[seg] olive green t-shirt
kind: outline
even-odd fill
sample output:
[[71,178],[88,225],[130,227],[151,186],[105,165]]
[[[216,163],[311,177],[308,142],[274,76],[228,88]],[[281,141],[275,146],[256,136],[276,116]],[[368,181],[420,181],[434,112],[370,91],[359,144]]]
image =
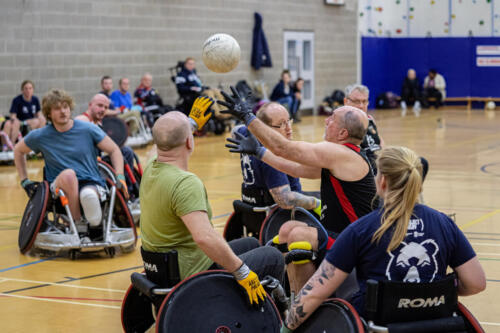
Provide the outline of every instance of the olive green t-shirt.
[[195,211],[206,211],[210,220],[212,215],[211,208],[208,201],[206,190],[202,182],[196,175],[169,164],[158,162],[155,158],[147,165],[141,178],[140,197],[141,214],[140,219],[142,245],[145,250],[153,252],[167,252],[173,249],[177,250],[180,274],[180,278],[183,279],[195,273],[208,269],[213,263],[197,245],[194,241],[190,232],[183,222],[181,217]]

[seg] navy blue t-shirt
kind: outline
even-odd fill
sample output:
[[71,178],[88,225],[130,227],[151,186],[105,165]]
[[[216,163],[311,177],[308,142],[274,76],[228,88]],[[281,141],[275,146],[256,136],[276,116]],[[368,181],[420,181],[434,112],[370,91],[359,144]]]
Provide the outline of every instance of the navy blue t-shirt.
[[21,121],[34,118],[37,112],[41,110],[39,101],[36,96],[32,96],[31,101],[25,101],[22,94],[15,97],[12,101],[11,107],[10,109],[10,113],[15,113],[18,119]]
[[417,204],[414,209],[405,239],[396,250],[387,254],[387,248],[392,236],[392,229],[385,233],[378,244],[372,242],[372,237],[380,225],[382,210],[378,209],[354,222],[343,231],[336,240],[331,250],[327,252],[325,259],[333,265],[349,274],[355,267],[360,290],[353,298],[352,303],[359,313],[364,313],[364,298],[366,290],[366,280],[371,279],[379,281],[388,280],[408,282],[430,282],[442,279],[446,276],[447,266],[454,268],[463,264],[474,257],[475,253],[470,244],[462,232],[448,216],[424,205]]
[[[297,192],[301,192],[302,190],[299,178],[295,178],[275,169],[267,164],[252,156],[245,154],[241,154],[241,158],[240,158],[243,177],[244,187],[264,188],[268,190],[274,188],[285,185],[290,185],[291,190]],[[248,136],[248,131],[246,127],[242,126],[236,130],[244,136]]]

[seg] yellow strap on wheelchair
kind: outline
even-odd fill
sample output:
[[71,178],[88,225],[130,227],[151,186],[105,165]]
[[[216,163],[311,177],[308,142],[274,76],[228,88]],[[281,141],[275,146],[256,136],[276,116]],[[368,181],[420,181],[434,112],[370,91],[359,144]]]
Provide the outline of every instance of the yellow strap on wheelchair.
[[[290,243],[288,248],[289,249],[289,253],[293,251],[294,250],[311,251],[312,253],[312,246],[309,242],[305,241],[301,241],[297,242]],[[311,260],[309,259],[306,259],[302,260],[292,261],[293,264],[300,265],[305,264],[311,262]]]
[[305,241],[297,241],[299,242],[294,242],[289,245],[288,249],[291,251],[295,249],[303,250],[307,250],[311,251],[312,250],[312,246],[309,242]]

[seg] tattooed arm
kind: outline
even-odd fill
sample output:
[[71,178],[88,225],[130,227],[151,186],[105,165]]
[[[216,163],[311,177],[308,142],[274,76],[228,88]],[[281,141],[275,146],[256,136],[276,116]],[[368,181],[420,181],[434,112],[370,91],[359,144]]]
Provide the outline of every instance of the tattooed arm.
[[274,200],[280,208],[287,209],[291,209],[294,207],[303,207],[304,209],[311,210],[316,208],[319,204],[319,200],[314,197],[305,195],[301,193],[292,191],[289,185],[280,186],[270,189],[269,191]]
[[321,304],[325,300],[334,292],[347,277],[348,273],[342,271],[331,264],[328,261],[324,260],[323,261],[318,269],[296,296],[292,303],[287,318],[286,316],[285,324],[287,328],[294,330],[308,318]]

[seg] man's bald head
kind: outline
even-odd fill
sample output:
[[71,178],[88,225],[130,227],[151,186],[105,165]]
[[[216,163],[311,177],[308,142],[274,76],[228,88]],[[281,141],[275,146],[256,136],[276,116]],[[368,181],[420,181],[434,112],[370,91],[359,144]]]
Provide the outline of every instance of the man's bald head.
[[105,95],[101,93],[97,93],[99,94],[94,95],[91,100],[89,104],[92,105],[92,104],[101,103],[107,103],[109,106],[109,98]]
[[95,95],[94,95],[90,102],[89,103],[89,108],[88,108],[90,115],[92,118],[92,122],[99,123],[101,122],[105,115],[107,110],[108,110],[110,102],[108,97],[103,94],[99,93]]
[[284,113],[288,114],[288,112],[281,104],[274,102],[268,102],[270,103],[266,103],[260,107],[256,114],[258,119],[259,119],[267,125],[271,125],[272,124],[273,116],[282,115],[280,114]]
[[256,117],[288,139],[292,139],[293,133],[289,113],[285,107],[278,103],[274,102],[264,104],[258,111]]
[[171,111],[159,118],[155,123],[153,127],[153,140],[159,150],[168,151],[183,145],[191,134],[191,126],[186,115],[178,111]]
[[149,88],[152,86],[152,75],[150,73],[146,73],[142,76],[141,81],[141,83],[144,87]]
[[363,140],[366,134],[368,125],[368,118],[366,114],[361,110],[355,107],[349,106],[342,106],[334,111],[336,117],[340,117],[343,125],[342,127],[346,129],[349,137],[354,144],[360,144]]

